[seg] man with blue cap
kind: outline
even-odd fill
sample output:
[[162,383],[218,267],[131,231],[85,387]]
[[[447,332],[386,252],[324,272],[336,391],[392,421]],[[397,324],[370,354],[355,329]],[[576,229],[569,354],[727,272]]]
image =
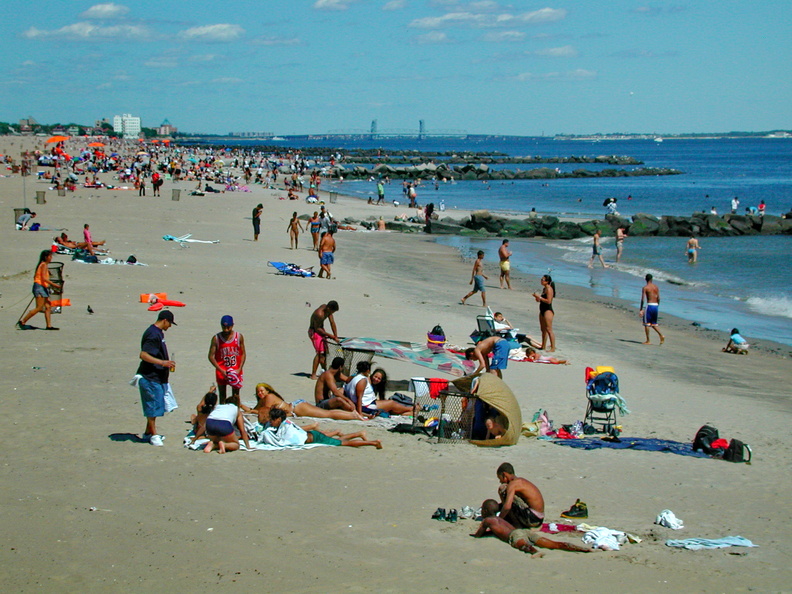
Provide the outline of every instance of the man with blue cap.
[[219,392],[219,401],[221,405],[226,403],[227,386],[231,386],[233,403],[239,406],[239,394],[243,381],[243,368],[246,358],[246,353],[243,335],[238,332],[234,331],[234,321],[231,315],[224,315],[221,319],[221,325],[222,331],[212,337],[208,355],[208,359],[215,369],[215,377]]

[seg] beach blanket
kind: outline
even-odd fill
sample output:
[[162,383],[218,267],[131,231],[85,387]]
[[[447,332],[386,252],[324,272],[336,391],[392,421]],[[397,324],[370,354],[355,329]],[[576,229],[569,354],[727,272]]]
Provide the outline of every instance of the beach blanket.
[[636,438],[620,437],[620,442],[604,441],[600,438],[566,439],[560,439],[550,440],[555,444],[567,446],[579,449],[590,450],[603,448],[618,449],[627,449],[648,451],[665,452],[686,456],[709,458],[705,453],[693,451],[691,443],[676,442],[669,440],[646,438]]
[[733,546],[750,547],[758,547],[750,541],[740,536],[727,536],[717,539],[692,538],[681,540],[667,540],[665,544],[670,547],[681,548],[689,550],[715,549],[726,548]]

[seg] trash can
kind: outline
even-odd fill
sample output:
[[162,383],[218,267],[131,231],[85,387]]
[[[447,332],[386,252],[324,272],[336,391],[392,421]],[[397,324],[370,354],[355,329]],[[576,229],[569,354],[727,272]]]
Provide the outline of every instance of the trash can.
[[63,188],[59,188],[57,191],[57,195],[60,196],[65,196],[66,194],[66,190]]
[[14,208],[14,225],[16,225],[16,223],[20,216],[21,216],[27,212],[31,211],[27,208]]
[[329,199],[330,203],[334,204],[337,203],[338,193],[334,191],[330,191],[329,194]]
[[172,201],[179,201],[180,199],[180,189],[172,189]]
[[46,204],[45,193],[45,191],[36,191],[36,203],[39,204]]

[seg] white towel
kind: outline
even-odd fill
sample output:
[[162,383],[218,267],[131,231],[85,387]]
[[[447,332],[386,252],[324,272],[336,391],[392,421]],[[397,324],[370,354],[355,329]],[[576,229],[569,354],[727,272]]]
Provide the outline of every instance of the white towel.
[[654,523],[671,529],[678,530],[684,528],[682,520],[677,518],[671,510],[665,509],[656,518]]

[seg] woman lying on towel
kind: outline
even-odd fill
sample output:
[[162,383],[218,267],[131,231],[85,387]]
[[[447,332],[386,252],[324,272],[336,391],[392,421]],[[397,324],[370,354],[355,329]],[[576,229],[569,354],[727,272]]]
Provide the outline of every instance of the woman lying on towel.
[[[302,427],[295,425],[293,426],[301,430],[296,432],[302,442],[293,445],[301,445],[314,443],[332,446],[341,446],[354,447],[373,446],[379,449],[383,449],[380,440],[369,440],[366,433],[362,431],[346,434],[338,430],[320,430],[317,422]],[[269,426],[278,431],[282,424],[291,422],[286,417],[286,411],[274,407],[269,410]]]
[[530,348],[526,348],[525,352],[526,356],[526,360],[532,362],[552,364],[562,364],[567,365],[570,363],[565,359],[563,359],[552,356],[544,355],[539,355],[536,350]]
[[371,364],[367,361],[360,361],[357,365],[357,374],[345,385],[344,394],[355,403],[357,412],[363,414],[376,415],[383,411],[393,415],[413,414],[413,408],[384,398],[387,385],[387,376],[384,370],[378,369],[371,373]]
[[367,420],[372,417],[364,415],[357,411],[348,411],[336,409],[326,410],[313,405],[302,399],[287,403],[269,384],[259,383],[256,387],[256,394],[257,402],[254,408],[241,405],[244,412],[257,414],[259,422],[263,425],[269,422],[269,410],[274,407],[285,411],[288,416],[303,417],[326,418],[336,420]]

